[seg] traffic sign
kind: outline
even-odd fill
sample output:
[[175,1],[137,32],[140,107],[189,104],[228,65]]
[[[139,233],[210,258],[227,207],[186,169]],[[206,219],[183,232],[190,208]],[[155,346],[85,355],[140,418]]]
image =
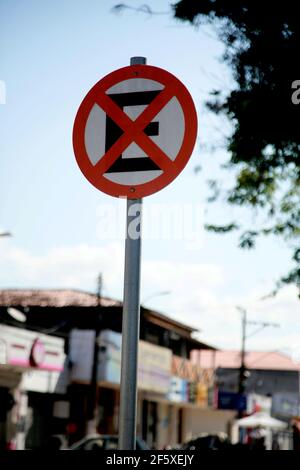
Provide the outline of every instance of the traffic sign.
[[184,85],[172,74],[158,67],[137,64],[119,69],[102,78],[88,93],[82,102],[76,115],[73,132],[73,145],[77,162],[85,177],[98,189],[112,196],[135,199],[150,195],[162,189],[174,180],[187,164],[195,144],[197,132],[197,117],[195,107],[190,94]]

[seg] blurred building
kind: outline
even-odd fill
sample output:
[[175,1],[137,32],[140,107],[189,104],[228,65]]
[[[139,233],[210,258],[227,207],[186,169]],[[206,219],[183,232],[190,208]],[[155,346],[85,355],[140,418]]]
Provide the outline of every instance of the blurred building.
[[66,423],[56,412],[65,394],[60,394],[57,386],[59,378],[64,366],[64,340],[28,329],[0,324],[0,449],[34,447],[41,446],[49,433],[61,433]]
[[[290,357],[280,352],[272,351],[267,352],[254,351],[246,353],[245,358],[246,373],[245,376],[245,393],[249,403],[245,403],[245,413],[250,413],[250,402],[253,403],[251,396],[261,397],[260,399],[261,407],[264,408],[266,403],[270,403],[269,407],[269,411],[274,417],[287,421],[292,418],[300,416],[300,363],[291,359]],[[233,396],[238,393],[239,375],[239,370],[241,363],[241,356],[240,351],[195,351],[192,355],[194,362],[202,368],[214,368],[216,372],[216,379],[218,386],[219,393],[225,397]],[[257,397],[257,406],[259,406]]]
[[[92,413],[95,408],[95,424],[98,432],[117,434],[120,391],[121,328],[122,324],[122,302],[79,291],[62,289],[58,290],[0,290],[0,328],[15,330],[11,336],[25,335],[27,343],[23,350],[22,362],[15,363],[13,350],[21,351],[21,346],[14,349],[13,342],[4,332],[0,334],[2,349],[0,370],[6,374],[0,373],[0,389],[13,396],[15,401],[9,403],[10,410],[0,412],[0,432],[3,440],[12,441],[18,447],[39,448],[53,435],[65,436],[69,443],[76,441],[88,432]],[[202,430],[201,425],[207,431],[224,431],[228,421],[228,411],[215,410],[214,367],[202,367],[190,361],[191,351],[215,350],[210,346],[194,338],[195,329],[154,311],[141,307],[141,316],[138,379],[138,433],[151,446],[160,448],[187,440]],[[21,323],[11,318],[6,311],[10,306],[26,314],[26,323]],[[41,351],[45,359],[35,362],[30,359],[34,342],[37,351]],[[5,410],[1,399],[0,410]],[[18,376],[18,380],[13,381],[13,376]]]

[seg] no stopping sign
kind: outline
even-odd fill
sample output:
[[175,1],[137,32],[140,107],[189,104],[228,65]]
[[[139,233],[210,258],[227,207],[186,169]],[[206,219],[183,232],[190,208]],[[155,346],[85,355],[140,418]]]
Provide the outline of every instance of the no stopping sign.
[[146,65],[132,65],[114,71],[96,83],[83,100],[76,115],[73,132],[73,145],[77,162],[81,170],[90,183],[100,190],[112,196],[136,199],[155,193],[171,183],[184,168],[190,157],[195,144],[197,132],[197,117],[195,107],[190,94],[184,85],[172,74],[160,68]]

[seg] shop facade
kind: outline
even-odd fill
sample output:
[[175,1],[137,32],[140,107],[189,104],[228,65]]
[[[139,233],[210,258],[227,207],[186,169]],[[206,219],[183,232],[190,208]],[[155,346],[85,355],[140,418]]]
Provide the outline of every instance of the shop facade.
[[64,390],[61,386],[60,378],[64,367],[65,356],[63,339],[50,336],[21,328],[17,328],[5,325],[0,325],[0,393],[1,397],[0,408],[0,441],[2,449],[10,449],[39,448],[43,446],[51,434],[65,434],[64,425],[68,418],[68,405]]
[[[163,449],[170,445],[174,445],[184,441],[186,437],[190,435],[191,429],[187,427],[188,410],[200,411],[210,409],[214,412],[213,392],[214,376],[213,372],[208,370],[201,370],[187,359],[174,356],[171,350],[145,341],[139,340],[138,375],[137,434],[146,441],[151,448]],[[110,330],[102,330],[98,338],[99,351],[98,360],[97,428],[99,433],[118,434],[118,423],[120,396],[121,351],[121,334]],[[70,337],[71,385],[77,392],[85,386],[89,386],[93,362],[92,347],[95,337],[92,331],[73,330]],[[74,428],[82,428],[82,423],[77,423]],[[196,433],[197,429],[193,427],[192,432]],[[76,418],[71,414],[71,420]]]
[[[119,413],[122,315],[123,307],[120,301],[101,297],[99,293],[95,294],[71,289],[0,289],[0,312],[4,320],[9,321],[7,310],[11,306],[26,314],[26,326],[28,330],[16,328],[19,332],[26,331],[31,336],[26,339],[28,344],[22,352],[22,362],[8,364],[6,357],[2,362],[0,369],[10,367],[9,378],[15,381],[11,388],[17,392],[22,377],[30,377],[23,386],[24,390],[21,409],[23,414],[30,418],[18,420],[19,447],[37,448],[43,444],[49,431],[66,437],[67,444],[74,443],[97,427],[98,432],[117,434]],[[160,448],[183,441],[185,437],[184,429],[184,410],[193,407],[198,410],[211,408],[212,386],[213,378],[212,374],[192,368],[189,359],[192,350],[215,349],[211,346],[197,340],[194,335],[198,330],[160,313],[141,307],[140,326],[140,345],[137,423],[137,433],[151,445]],[[46,341],[47,337],[29,330],[52,330],[59,337],[49,336],[54,341],[58,340],[59,356],[48,354],[47,361],[59,359],[59,370],[50,370],[41,360],[38,364],[28,361],[33,341],[38,337]],[[101,331],[97,340],[99,353],[96,359],[96,331]],[[98,365],[98,378],[93,380],[96,361]],[[13,356],[22,351],[16,347]],[[90,414],[94,406],[95,420]],[[39,393],[49,397],[39,399]],[[38,344],[35,348],[35,356],[39,350]],[[0,355],[6,348],[0,347]],[[33,430],[30,423],[33,419],[34,423]],[[46,399],[44,406],[38,407]],[[63,349],[67,353],[64,359]]]

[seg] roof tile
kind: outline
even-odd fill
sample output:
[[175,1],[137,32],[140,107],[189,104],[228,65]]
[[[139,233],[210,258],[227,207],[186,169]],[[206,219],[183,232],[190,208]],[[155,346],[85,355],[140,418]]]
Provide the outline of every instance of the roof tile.
[[[280,352],[274,351],[248,351],[245,356],[245,366],[249,369],[292,371],[300,371],[300,363],[294,360],[290,357]],[[192,359],[204,368],[216,367],[214,368],[227,368],[232,369],[239,368],[241,364],[241,352],[237,350],[234,351],[230,350],[215,351],[203,350],[200,353],[196,351],[192,353]]]

